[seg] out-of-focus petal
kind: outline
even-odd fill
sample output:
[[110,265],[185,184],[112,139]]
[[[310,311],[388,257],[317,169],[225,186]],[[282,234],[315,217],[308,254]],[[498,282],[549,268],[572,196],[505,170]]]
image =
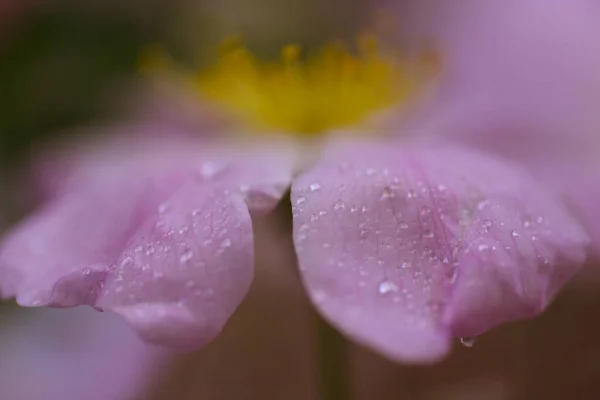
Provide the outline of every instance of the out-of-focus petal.
[[502,322],[534,316],[543,309],[561,286],[579,269],[586,257],[587,235],[554,199],[553,194],[546,191],[521,170],[482,154],[459,148],[400,147],[392,144],[369,145],[354,143],[330,147],[316,167],[295,180],[292,189],[295,245],[303,278],[314,303],[329,320],[353,338],[396,360],[425,362],[440,359],[448,350],[452,336],[475,336]]
[[203,345],[217,334],[245,295],[252,280],[253,256],[252,226],[250,212],[265,212],[274,207],[287,188],[291,174],[291,159],[284,149],[266,146],[259,151],[249,147],[240,150],[220,148],[210,144],[176,138],[135,142],[129,138],[126,142],[117,141],[87,153],[82,150],[73,160],[63,182],[44,205],[8,234],[0,250],[0,285],[4,296],[15,296],[20,305],[66,307],[84,304],[116,311],[125,317],[147,339],[160,343],[194,347]]
[[400,26],[407,34],[435,37],[446,55],[446,69],[440,89],[431,105],[424,110],[418,124],[421,132],[437,132],[441,135],[473,145],[518,162],[528,168],[534,177],[560,188],[561,195],[576,209],[600,252],[600,215],[595,205],[600,201],[600,163],[597,155],[600,151],[600,114],[597,109],[600,102],[600,43],[597,39],[600,35],[600,3],[594,0],[577,0],[566,2],[558,0],[535,0],[524,2],[516,0],[493,0],[489,1],[461,0],[446,4],[425,0],[399,3]]
[[134,335],[124,322],[114,317],[103,315],[84,309],[66,310],[41,310],[28,312],[24,315],[6,316],[0,329],[0,349],[2,356],[0,363],[0,399],[53,400],[80,399],[101,400],[128,400],[140,397],[147,392],[160,368],[166,366],[169,356],[166,352],[143,343]]

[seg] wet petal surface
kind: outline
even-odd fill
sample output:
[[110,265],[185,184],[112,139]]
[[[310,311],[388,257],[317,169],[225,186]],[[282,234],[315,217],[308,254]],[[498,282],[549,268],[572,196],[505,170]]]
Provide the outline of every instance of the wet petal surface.
[[282,153],[268,151],[268,146],[255,154],[250,147],[237,152],[233,149],[216,148],[205,144],[171,141],[146,144],[137,150],[128,145],[86,154],[72,163],[75,167],[48,202],[7,235],[0,250],[0,281],[3,297],[16,297],[20,305],[67,307],[84,304],[115,311],[129,320],[144,338],[159,343],[190,347],[202,346],[218,333],[247,292],[253,276],[253,246],[251,212],[265,213],[273,207],[285,192],[292,169]]
[[502,322],[534,316],[541,311],[556,292],[580,267],[586,256],[587,236],[581,228],[545,190],[519,169],[465,149],[401,147],[394,143],[382,144],[347,143],[331,146],[317,165],[294,182],[292,192],[294,239],[303,278],[313,301],[327,319],[353,338],[396,360],[425,362],[440,359],[448,350],[452,336],[475,336]]

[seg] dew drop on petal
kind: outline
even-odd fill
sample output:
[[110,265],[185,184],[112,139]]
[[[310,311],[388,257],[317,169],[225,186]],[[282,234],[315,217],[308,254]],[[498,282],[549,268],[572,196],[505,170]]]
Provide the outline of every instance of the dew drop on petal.
[[489,219],[485,219],[483,222],[483,225],[487,228],[489,228],[493,226],[493,222]]
[[122,268],[126,268],[131,267],[134,265],[134,261],[133,258],[129,257],[126,257],[121,261],[120,266]]
[[230,239],[226,238],[221,243],[221,248],[226,248],[230,247],[232,243]]
[[320,189],[321,187],[322,186],[318,183],[314,182],[315,183],[311,183],[309,186],[310,191],[316,191]]
[[193,258],[194,254],[192,250],[188,249],[187,248],[181,255],[179,260],[181,264],[185,264],[187,263]]
[[164,214],[167,210],[168,212],[169,207],[168,203],[162,203],[158,206],[158,210],[159,214]]
[[207,161],[202,164],[200,168],[200,172],[201,176],[205,179],[209,179],[213,177],[218,173],[220,169],[216,163],[209,161]]
[[307,199],[303,196],[301,196],[297,198],[296,203],[298,205],[304,203],[306,200]]
[[516,230],[512,230],[514,231],[511,231],[511,236],[514,237],[518,237],[519,235],[519,234]]
[[476,341],[476,338],[474,337],[461,337],[460,340],[460,342],[464,347],[469,348],[473,347]]
[[346,208],[345,207],[344,203],[340,200],[338,200],[334,205],[334,210],[338,210]]
[[384,280],[379,284],[378,289],[378,293],[381,295],[385,295],[389,293],[394,293],[398,291],[398,287],[392,282],[388,280]]

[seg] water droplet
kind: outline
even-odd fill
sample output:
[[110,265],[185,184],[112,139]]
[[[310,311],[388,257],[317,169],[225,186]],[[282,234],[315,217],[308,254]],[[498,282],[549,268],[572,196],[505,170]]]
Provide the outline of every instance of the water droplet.
[[544,222],[544,218],[541,216],[540,216],[536,218],[536,222],[539,224],[542,224]]
[[429,215],[431,211],[430,207],[429,207],[426,205],[425,205],[421,207],[420,212],[421,216],[425,216],[424,217]]
[[464,347],[469,348],[473,347],[476,341],[476,338],[474,337],[461,337],[460,340],[460,342]]
[[350,211],[353,212],[357,212],[359,210],[358,206],[354,205],[352,205]]
[[316,183],[311,183],[309,186],[310,191],[316,191],[320,189],[321,187],[321,185],[320,184],[315,182]]
[[398,226],[401,229],[408,229],[409,227],[409,225],[405,222],[400,222]]
[[531,219],[529,217],[525,217],[522,222],[522,224],[524,228],[528,228],[531,227],[532,223]]
[[493,226],[493,222],[489,219],[485,219],[483,222],[484,227],[489,228]]
[[324,210],[322,210],[318,212],[318,214],[320,217],[325,215],[328,213]]
[[221,242],[221,248],[227,248],[231,246],[232,244],[231,240],[227,238]]
[[91,269],[87,267],[85,267],[82,269],[82,273],[85,275],[90,275],[91,273]]
[[194,254],[192,250],[188,249],[186,249],[181,255],[179,260],[181,264],[185,264],[187,263],[193,258]]
[[486,244],[481,244],[478,246],[478,250],[481,252],[487,251],[489,248],[490,247]]
[[307,199],[303,196],[301,196],[297,198],[296,203],[298,205],[304,203],[306,200]]
[[126,268],[131,267],[134,265],[134,261],[132,257],[126,257],[121,261],[120,266],[122,268]]
[[306,223],[304,224],[302,224],[299,229],[300,232],[304,232],[308,230],[310,227],[310,225]]
[[434,232],[430,229],[425,229],[423,232],[423,237],[428,238],[433,238],[434,236]]
[[137,245],[134,249],[135,252],[137,253],[141,253],[143,249],[143,246],[141,245]]
[[368,210],[369,209],[365,206],[362,206],[361,211],[362,213],[366,213]]
[[334,210],[339,210],[345,208],[345,207],[344,203],[340,200],[338,200],[334,205]]
[[477,209],[481,211],[482,210],[487,207],[490,203],[489,200],[482,200],[484,201],[480,201],[477,205]]
[[180,234],[184,234],[188,232],[189,231],[189,227],[185,225],[180,227]]
[[441,184],[439,184],[437,188],[438,188],[438,191],[442,192],[446,190],[448,188],[445,185]]
[[514,237],[518,237],[519,235],[519,234],[516,230],[512,230],[514,231],[511,231],[511,236]]
[[407,191],[407,195],[406,196],[408,200],[413,199],[417,197],[417,195],[415,191],[411,189]]
[[319,218],[317,214],[312,214],[310,218],[310,221],[313,222],[317,220],[319,219],[317,218]]
[[150,245],[150,247],[149,245],[146,251],[146,255],[150,255],[154,253],[155,252],[155,248],[154,247]]
[[384,280],[386,281],[381,282],[378,287],[378,293],[381,295],[385,295],[389,293],[393,293],[398,291],[398,287],[392,282],[388,280]]
[[538,241],[539,239],[540,238],[536,235],[532,235],[531,240],[534,241]]
[[168,212],[169,207],[168,203],[161,203],[158,208],[158,213],[160,214],[164,214],[167,210]]
[[219,171],[220,170],[219,166],[215,163],[211,161],[207,161],[202,164],[200,168],[200,172],[201,176],[205,179],[209,179],[215,176]]
[[408,261],[404,261],[400,264],[400,268],[403,269],[405,269],[410,268],[411,264],[412,263]]
[[192,212],[192,216],[199,216],[201,214],[201,210],[199,209],[194,209]]

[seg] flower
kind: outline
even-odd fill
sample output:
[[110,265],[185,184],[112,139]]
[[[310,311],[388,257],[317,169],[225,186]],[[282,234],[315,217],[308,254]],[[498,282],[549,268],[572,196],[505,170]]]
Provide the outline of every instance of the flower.
[[[539,169],[511,153],[526,146],[513,137],[497,148],[498,134],[521,132],[520,118],[544,115],[523,127],[533,136],[527,150],[543,145],[547,134],[566,138],[575,111],[558,102],[520,91],[536,71],[535,58],[518,60],[506,56],[513,51],[537,51],[527,43],[554,28],[553,23],[532,28],[527,23],[535,10],[514,5],[500,19],[522,29],[522,37],[490,52],[486,37],[502,30],[480,30],[481,17],[496,17],[495,8],[478,7],[459,29],[486,46],[461,47],[469,41],[445,32],[451,73],[442,77],[442,89],[407,129],[389,118],[386,129],[347,127],[361,113],[392,105],[421,84],[399,58],[381,58],[378,52],[357,58],[337,50],[301,67],[294,47],[285,50],[283,67],[263,66],[237,46],[213,76],[200,75],[196,81],[203,94],[250,123],[230,129],[267,133],[266,126],[285,135],[231,135],[200,137],[175,129],[139,124],[121,128],[120,132],[105,132],[102,142],[76,147],[43,165],[45,203],[6,236],[0,251],[0,287],[4,296],[15,296],[20,305],[65,307],[85,304],[121,314],[147,341],[193,348],[202,346],[217,336],[248,290],[252,279],[253,255],[252,218],[271,211],[290,187],[294,243],[302,278],[313,303],[326,319],[348,336],[399,362],[432,362],[447,354],[453,337],[474,337],[503,322],[536,316],[591,255],[595,237],[592,214],[553,179],[541,179],[553,164],[544,161]],[[589,22],[579,9],[553,3],[544,11],[549,19],[576,18],[578,28]],[[571,54],[570,61],[587,59],[590,37],[568,25],[563,33],[582,46]],[[323,139],[316,162],[306,162],[305,138],[331,129],[336,131]],[[487,74],[504,61],[513,75],[496,86]],[[572,100],[579,93],[568,80],[549,85]],[[563,154],[570,161],[575,153],[547,146],[534,161]],[[359,93],[356,97],[333,97],[328,82]],[[468,61],[477,55],[489,61],[488,70]],[[232,83],[235,77],[243,78],[246,97]],[[478,106],[491,104],[494,110],[482,115]],[[580,133],[586,141],[597,124]],[[188,82],[188,74],[175,73],[174,78]],[[549,116],[539,110],[554,106]],[[305,134],[298,137],[287,134],[296,130]],[[524,107],[512,108],[518,98]],[[581,82],[592,78],[582,73]]]

